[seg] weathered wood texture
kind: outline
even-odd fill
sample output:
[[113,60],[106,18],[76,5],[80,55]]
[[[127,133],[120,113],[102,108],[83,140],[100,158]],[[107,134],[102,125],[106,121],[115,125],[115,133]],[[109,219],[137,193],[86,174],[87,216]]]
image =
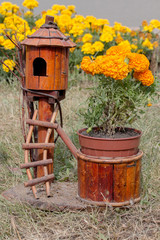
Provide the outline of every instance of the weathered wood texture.
[[[31,46],[27,46],[26,53],[26,88],[30,89],[39,90],[63,90],[67,89],[68,81],[68,54],[69,50],[68,48],[56,47],[40,47],[42,48]],[[34,74],[34,63],[35,59],[38,61],[42,59],[45,60],[46,64],[46,75],[43,75],[40,73],[37,75]]]
[[42,183],[47,182],[54,179],[54,174],[50,174],[50,175],[45,176],[38,178],[37,178],[30,180],[29,181],[24,183],[25,187],[34,186],[34,185]]
[[[102,203],[102,202],[111,203],[119,203],[123,205],[123,203],[129,202],[140,197],[140,166],[142,155],[141,151],[135,156],[130,156],[129,158],[117,158],[108,160],[104,161],[99,160],[91,162],[92,158],[90,155],[90,161],[87,160],[82,153],[78,154],[78,194],[80,198],[89,201],[97,202]],[[129,159],[127,164],[126,159]],[[123,159],[125,160],[123,164]]]
[[54,161],[51,159],[46,159],[44,160],[37,161],[33,162],[29,162],[24,164],[21,164],[20,167],[21,169],[26,168],[34,167],[41,166],[45,166],[52,163]]
[[[34,126],[33,128],[32,124],[29,128],[29,130],[26,141],[26,144],[29,144],[31,140],[33,130]],[[30,163],[28,162],[29,154],[29,150],[26,149],[24,152],[24,156],[25,164],[26,164]],[[33,194],[36,199],[38,198],[37,193],[36,187],[34,186],[32,186],[32,190]],[[32,176],[29,168],[26,169],[26,170],[28,178],[31,182],[32,179]],[[36,120],[38,112],[38,110],[36,109],[33,115],[32,120]]]
[[[39,101],[39,120],[42,121],[50,122],[52,115],[54,111],[54,106],[49,104],[47,100],[47,98],[40,98]],[[47,130],[45,127],[39,126],[38,129],[38,142],[40,143],[44,143],[46,138]],[[38,166],[37,169],[37,177],[40,177],[44,176],[44,170],[43,166]],[[47,151],[47,159],[53,159],[54,157],[54,150],[53,148]],[[43,150],[38,150],[38,160],[43,160]],[[48,168],[48,172],[49,174],[53,173],[53,163],[47,166]],[[54,132],[53,130],[49,140],[50,141],[48,142],[53,144],[54,140]]]

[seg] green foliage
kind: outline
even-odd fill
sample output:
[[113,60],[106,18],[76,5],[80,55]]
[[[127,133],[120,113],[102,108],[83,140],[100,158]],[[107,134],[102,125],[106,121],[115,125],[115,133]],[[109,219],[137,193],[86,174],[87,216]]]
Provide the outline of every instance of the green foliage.
[[149,87],[143,86],[140,81],[135,81],[130,74],[128,77],[122,80],[115,80],[111,78],[107,78],[103,76],[99,76],[98,82],[93,89],[93,91],[88,99],[88,106],[87,110],[81,109],[80,112],[84,119],[84,123],[90,130],[96,126],[101,127],[105,130],[110,134],[114,133],[116,127],[119,126],[124,127],[128,124],[131,124],[143,114],[145,107],[147,107],[148,100],[155,92],[156,87],[156,83],[155,83]]
[[35,16],[37,15],[33,15],[29,16],[31,15],[27,16],[24,16],[24,19],[28,22],[30,29],[32,29],[36,26],[35,22],[39,19],[40,19],[41,15],[39,14],[40,15]]

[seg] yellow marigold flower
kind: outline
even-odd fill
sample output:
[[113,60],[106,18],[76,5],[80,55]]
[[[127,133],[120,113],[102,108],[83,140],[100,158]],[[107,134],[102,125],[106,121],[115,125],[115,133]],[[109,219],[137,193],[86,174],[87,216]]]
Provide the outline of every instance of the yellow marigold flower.
[[89,54],[93,55],[95,52],[94,48],[93,48],[91,43],[86,43],[82,46],[81,51],[85,54]]
[[61,11],[61,14],[71,16],[72,15],[72,11],[68,10],[69,9],[65,9]]
[[2,2],[1,6],[6,10],[9,11],[13,10],[12,9],[12,3],[8,2]]
[[129,59],[129,64],[128,64],[130,72],[132,70],[134,70],[136,72],[142,72],[148,70],[149,66],[149,61],[145,55],[143,54],[133,53],[128,54],[127,56]]
[[98,41],[96,41],[92,46],[92,48],[96,51],[94,52],[103,51],[104,47],[104,44],[102,42]]
[[88,42],[92,41],[93,36],[89,33],[87,33],[83,36],[82,41],[85,42],[83,43]]
[[123,57],[119,56],[117,58],[116,54],[115,56],[106,56],[104,59],[103,63],[101,63],[101,70],[103,74],[107,77],[110,77],[116,80],[123,80],[128,74],[129,73],[128,64],[125,62]]
[[5,31],[4,30],[6,29],[4,24],[2,23],[0,23],[0,34],[5,34]]
[[68,8],[67,9],[73,13],[77,12],[75,10],[75,6],[74,5],[70,5],[66,7]]
[[156,48],[160,45],[159,44],[158,41],[154,41],[153,43],[153,47]]
[[110,26],[106,25],[105,24],[102,31],[102,35],[104,33],[110,33],[114,38],[116,35],[114,28]]
[[94,26],[100,26],[98,27],[103,26],[106,24],[109,25],[109,21],[106,19],[97,19],[93,22],[92,22]]
[[4,48],[5,49],[6,49],[10,50],[15,48],[15,45],[8,39],[6,39],[2,44],[2,45]]
[[75,49],[74,47],[69,49],[71,53],[73,53]]
[[153,45],[149,40],[147,37],[144,42],[143,41],[142,46],[146,47],[151,50],[153,50]]
[[122,28],[122,24],[118,22],[114,22],[114,27],[113,27],[115,31],[117,31],[121,32]]
[[131,46],[129,41],[128,40],[124,40],[126,41],[123,41],[120,43],[118,45],[126,49],[125,51],[126,51],[130,52],[131,50]]
[[76,67],[79,71],[80,68],[80,65],[76,65]]
[[113,35],[111,33],[107,32],[103,32],[101,36],[100,37],[100,41],[107,42],[109,42],[113,41]]
[[37,29],[39,29],[45,22],[45,18],[40,18],[42,19],[38,19],[35,23]]
[[[78,37],[75,42],[78,43],[82,42],[82,37]],[[65,35],[67,35],[66,33]]]
[[74,38],[75,37],[82,35],[84,31],[84,28],[82,24],[76,23],[78,24],[73,25],[73,26],[69,32],[69,34],[73,34]]
[[97,19],[93,16],[88,16],[85,18],[85,22],[86,21],[90,23],[92,23],[96,21]]
[[85,20],[84,16],[78,15],[76,15],[74,19],[73,18],[74,23],[81,23],[85,21]]
[[[13,60],[8,59],[4,61],[4,64],[3,64],[3,69],[5,72],[9,72],[9,70],[12,70],[12,72],[15,66],[15,62]],[[7,65],[6,67],[5,65]],[[4,64],[6,64],[4,65]],[[7,66],[9,66],[7,67]],[[9,68],[8,68],[9,67]]]
[[5,40],[3,36],[0,36],[0,45],[4,45],[3,44]]
[[13,15],[11,17],[7,17],[4,19],[4,23],[6,28],[9,29],[13,30],[13,31],[12,33],[18,32],[17,31],[22,33],[22,28],[23,30],[23,34],[25,30],[26,31],[30,29],[27,21],[23,19],[15,14],[11,14]]
[[42,16],[45,17],[47,15],[54,16],[54,18],[57,13],[58,15],[58,11],[50,9],[48,10],[47,10],[45,14]]
[[131,49],[136,50],[137,50],[138,47],[136,46],[138,45],[132,44],[131,45]]
[[37,8],[39,4],[38,1],[34,0],[24,0],[24,2],[22,4],[23,6],[31,10],[35,8],[36,6]]
[[141,81],[144,86],[149,86],[154,83],[154,77],[151,71],[149,70],[147,70],[143,72],[134,72],[134,75],[133,75],[135,79],[139,80],[140,81]]
[[153,28],[157,28],[160,29],[160,21],[155,19],[152,19],[150,22],[150,26],[151,24]]
[[20,9],[19,6],[18,6],[15,4],[13,4],[12,7],[12,11],[13,13],[17,13]]
[[143,53],[143,49],[138,49],[137,53],[140,53],[138,54]]
[[54,4],[52,7],[52,9],[58,11],[62,11],[66,9],[67,8],[63,5]]
[[27,17],[33,16],[33,12],[32,11],[28,11],[23,15]]
[[143,30],[148,32],[152,32],[154,28],[153,27],[152,25],[147,25],[149,26],[145,26],[144,25]]

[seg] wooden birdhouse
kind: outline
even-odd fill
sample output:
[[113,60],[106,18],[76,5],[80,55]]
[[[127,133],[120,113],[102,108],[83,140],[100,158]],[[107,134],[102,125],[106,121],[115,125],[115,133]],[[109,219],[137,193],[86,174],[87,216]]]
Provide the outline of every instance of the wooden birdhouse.
[[26,46],[26,80],[25,84],[27,89],[40,90],[47,90],[51,91],[56,90],[64,90],[67,88],[68,76],[69,52],[69,48],[77,46],[69,38],[59,31],[56,23],[54,23],[54,17],[50,16],[46,16],[45,24],[40,27],[36,32],[29,36],[24,40],[21,44]]

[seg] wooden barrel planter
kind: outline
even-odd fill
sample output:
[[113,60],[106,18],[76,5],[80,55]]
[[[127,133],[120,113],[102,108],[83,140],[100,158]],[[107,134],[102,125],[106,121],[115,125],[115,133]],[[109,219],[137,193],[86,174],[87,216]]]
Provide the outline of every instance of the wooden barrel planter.
[[118,207],[132,204],[140,201],[140,182],[141,160],[144,153],[138,149],[141,133],[141,132],[137,130],[140,133],[135,137],[131,137],[128,141],[124,138],[118,139],[103,139],[99,138],[97,143],[96,141],[97,139],[93,137],[89,137],[89,140],[87,140],[87,136],[83,136],[81,133],[85,130],[81,129],[78,134],[80,139],[81,150],[77,152],[78,166],[78,195],[79,199],[90,204],[104,206],[107,204]]
[[113,206],[122,206],[131,204],[140,201],[140,179],[141,159],[143,154],[141,150],[135,155],[127,157],[115,158],[98,157],[98,158],[86,155],[80,152],[77,153],[78,159],[78,195],[80,199],[90,204],[104,206],[109,203]]

